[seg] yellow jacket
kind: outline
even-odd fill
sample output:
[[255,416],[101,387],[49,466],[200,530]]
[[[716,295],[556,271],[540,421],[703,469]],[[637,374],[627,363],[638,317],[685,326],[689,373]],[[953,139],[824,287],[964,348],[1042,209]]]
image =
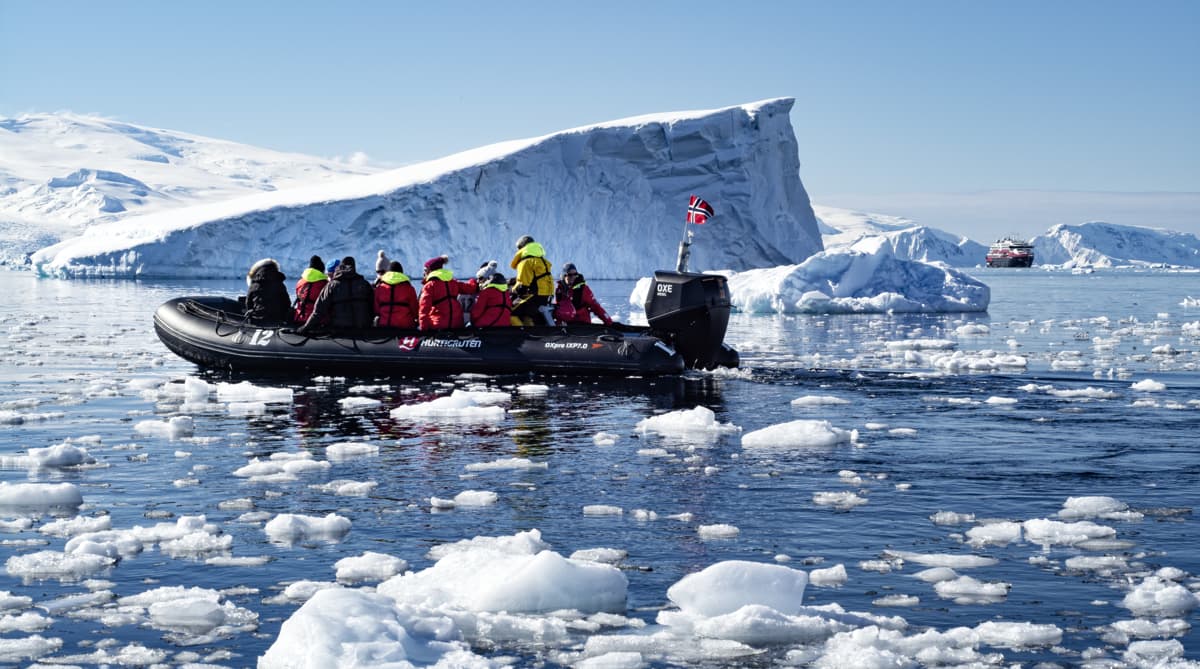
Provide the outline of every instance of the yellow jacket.
[[545,251],[541,244],[536,242],[531,242],[518,250],[510,264],[511,268],[517,270],[516,284],[530,287],[536,295],[550,296],[554,294],[554,280],[551,271],[552,264],[545,258]]

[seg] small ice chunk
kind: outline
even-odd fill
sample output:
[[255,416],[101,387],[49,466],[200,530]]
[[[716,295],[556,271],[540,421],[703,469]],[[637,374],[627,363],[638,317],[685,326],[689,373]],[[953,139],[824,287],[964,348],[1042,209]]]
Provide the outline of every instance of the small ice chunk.
[[843,564],[838,564],[832,567],[820,569],[814,569],[809,572],[809,580],[814,586],[829,587],[838,587],[844,584],[848,578],[847,573]]
[[623,514],[623,509],[617,506],[597,504],[595,505],[587,505],[583,507],[583,514],[587,516],[618,516]]
[[754,449],[761,448],[785,448],[828,447],[843,443],[849,443],[857,439],[857,431],[836,428],[827,420],[796,420],[763,428],[743,435],[741,447]]
[[1178,583],[1163,580],[1157,576],[1148,576],[1122,599],[1121,606],[1128,609],[1136,616],[1181,617],[1197,607],[1200,602],[1197,595]]
[[138,422],[134,427],[135,432],[150,437],[160,437],[172,440],[194,435],[194,420],[189,416],[174,416],[165,421],[153,420],[146,420]]
[[480,507],[493,505],[498,501],[498,494],[492,491],[476,490],[467,490],[459,493],[452,499],[457,507]]
[[544,462],[534,462],[526,458],[506,458],[486,462],[476,463],[472,463],[465,466],[465,470],[471,472],[493,471],[500,470],[523,470],[544,469],[548,469],[548,463]]
[[408,570],[408,564],[405,560],[385,554],[367,551],[361,555],[342,558],[335,563],[336,577],[338,581],[354,583],[366,581],[383,581]]
[[849,404],[850,400],[834,396],[824,395],[808,395],[791,400],[791,406],[796,407],[814,407]]
[[804,591],[809,579],[805,573],[782,565],[758,563],[746,561],[724,561],[712,565],[697,573],[687,575],[668,589],[666,596],[683,611],[708,617],[732,613],[748,605],[763,605],[787,615],[796,615],[801,611]]
[[681,410],[650,417],[639,421],[634,429],[643,434],[654,433],[662,436],[684,441],[696,439],[711,441],[720,435],[740,432],[741,428],[730,423],[721,423],[716,420],[714,412],[706,407],[698,406],[690,410]]
[[266,524],[264,531],[272,541],[287,543],[316,539],[339,540],[351,529],[351,523],[349,519],[331,512],[325,518],[294,514],[280,514]]
[[1026,622],[987,621],[980,624],[974,628],[981,642],[996,647],[1020,649],[1058,645],[1062,641],[1063,631],[1054,624],[1037,624]]
[[697,529],[698,534],[701,539],[726,539],[736,537],[740,533],[740,529],[735,526],[728,524],[712,524],[710,525],[700,525]]
[[872,605],[883,607],[911,607],[916,606],[920,603],[920,599],[916,596],[900,594],[892,594],[872,600]]
[[505,408],[496,405],[511,400],[507,393],[484,391],[470,391],[455,389],[451,395],[438,398],[431,401],[399,406],[391,410],[390,414],[392,418],[404,420],[419,420],[461,422],[476,422],[493,423],[502,421],[506,414]]
[[342,410],[348,412],[366,411],[381,406],[382,400],[367,397],[353,396],[339,399],[338,403]]
[[983,582],[969,576],[960,576],[956,579],[934,582],[934,589],[941,598],[952,599],[959,604],[983,604],[1000,602],[1006,598],[1012,584],[1001,582]]
[[337,442],[326,447],[326,455],[329,460],[335,462],[343,461],[361,457],[379,455],[379,448],[377,445],[359,442]]
[[593,442],[596,446],[605,447],[614,445],[619,438],[619,435],[601,431],[593,436]]
[[814,492],[812,498],[814,503],[820,506],[832,506],[838,509],[845,510],[867,504],[868,500],[851,491],[841,491],[829,492]]
[[1144,380],[1136,382],[1131,385],[1131,389],[1140,392],[1160,392],[1166,390],[1166,385],[1152,379],[1144,379]]

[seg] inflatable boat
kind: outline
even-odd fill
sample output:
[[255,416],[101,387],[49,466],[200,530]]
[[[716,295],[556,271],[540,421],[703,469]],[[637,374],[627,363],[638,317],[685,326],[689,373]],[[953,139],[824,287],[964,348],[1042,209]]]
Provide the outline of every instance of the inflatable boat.
[[235,371],[299,371],[375,375],[401,375],[472,372],[493,374],[534,372],[555,374],[649,376],[678,374],[689,368],[738,367],[738,353],[723,343],[730,307],[725,277],[681,272],[656,272],[646,304],[648,327],[621,324],[482,328],[429,331],[378,328],[297,333],[293,325],[247,321],[238,300],[222,297],[180,297],[160,305],[153,316],[156,334],[172,352],[203,367]]

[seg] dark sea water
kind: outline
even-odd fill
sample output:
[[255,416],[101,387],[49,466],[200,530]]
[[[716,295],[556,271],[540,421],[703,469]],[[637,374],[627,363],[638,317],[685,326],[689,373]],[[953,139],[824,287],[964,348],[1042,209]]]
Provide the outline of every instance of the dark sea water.
[[[1,341],[0,456],[80,438],[99,466],[37,471],[15,466],[0,470],[2,482],[76,483],[84,496],[83,516],[108,515],[118,530],[200,514],[233,539],[227,555],[268,557],[261,566],[218,566],[151,548],[89,578],[108,582],[28,580],[0,572],[0,589],[43,603],[100,588],[121,597],[172,584],[226,590],[228,602],[258,614],[257,626],[199,642],[149,626],[102,617],[107,604],[45,613],[53,622],[39,631],[6,630],[0,640],[59,637],[62,647],[40,658],[43,662],[140,645],[158,662],[253,666],[299,603],[276,599],[283,587],[298,580],[331,581],[336,560],[373,551],[401,557],[416,571],[432,564],[426,553],[435,544],[537,528],[559,554],[600,547],[623,548],[629,586],[627,615],[653,623],[670,586],[685,575],[722,560],[777,561],[805,570],[843,564],[849,577],[840,587],[808,587],[804,603],[904,617],[911,632],[1005,620],[1058,625],[1064,637],[1054,648],[992,649],[1007,661],[1075,666],[1096,657],[1120,660],[1126,647],[1105,634],[1112,623],[1135,617],[1119,605],[1131,585],[1164,566],[1183,570],[1182,584],[1196,591],[1200,564],[1200,525],[1193,511],[1200,499],[1200,338],[1184,325],[1200,321],[1200,307],[1180,306],[1187,296],[1200,296],[1200,274],[1159,271],[1047,272],[1036,270],[971,270],[993,289],[988,314],[733,316],[727,341],[742,351],[742,371],[662,380],[598,380],[548,377],[330,379],[230,377],[210,374],[172,355],[155,338],[150,317],[158,303],[183,294],[237,294],[237,282],[65,282],[0,271],[0,306],[6,331]],[[743,449],[738,433],[683,447],[634,430],[644,417],[701,405],[746,432],[798,419],[820,419],[860,433],[857,443],[783,450]],[[1091,520],[1115,528],[1117,542],[1094,549],[1020,541],[972,547],[963,535],[982,520],[1056,519],[1068,497],[1112,496],[1145,516],[1138,521]],[[294,400],[254,415],[233,415],[219,406],[191,414],[196,441],[138,435],[135,423],[182,413],[154,389],[186,376],[294,389]],[[509,414],[500,423],[472,425],[396,421],[388,409],[478,383],[513,394]],[[955,603],[911,575],[926,567],[893,559],[897,552],[983,555],[999,562],[958,573],[1011,584],[1007,597],[993,603]],[[328,444],[351,441],[379,445],[379,456],[349,460],[286,483],[250,483],[231,474],[254,456],[307,450],[320,460]],[[354,527],[340,542],[270,543],[260,522],[240,521],[246,506],[220,503],[248,498],[256,512],[346,515]],[[1024,367],[938,369],[927,350],[908,356],[887,343],[916,339],[952,339],[967,358],[990,359],[987,350],[1025,358]],[[31,528],[0,532],[0,561],[39,550],[62,550],[67,539],[36,531],[53,516],[35,514]],[[468,489],[495,490],[501,499],[493,506],[436,513],[428,501]],[[628,318],[630,282],[592,282],[603,302],[621,319]],[[465,480],[466,465],[513,457],[547,463],[546,469],[486,472]],[[536,644],[479,649],[529,666],[556,657]],[[367,497],[339,497],[310,487],[336,478],[379,483]],[[814,493],[855,491],[866,503],[847,510],[815,504]],[[1069,557],[1123,557],[1124,566],[1107,570],[1068,568]],[[1190,660],[1200,660],[1200,633],[1186,626],[1174,635]],[[698,525],[729,524],[741,530],[733,539],[700,539]],[[353,395],[380,399],[380,408],[344,412],[337,400]],[[792,399],[820,395],[850,400],[847,404],[793,407]],[[938,526],[929,517],[943,511],[974,515],[974,522]],[[890,608],[873,603],[886,595],[914,595],[915,605]],[[621,506],[621,516],[584,516],[583,505]],[[550,386],[545,395],[524,395],[514,388],[530,382]],[[787,646],[753,659],[764,667],[783,659]],[[592,438],[601,431],[620,436],[614,446],[598,447]],[[1132,388],[1148,378],[1166,386],[1151,393]],[[0,521],[15,521],[30,514],[7,508]],[[637,520],[634,509],[654,510],[658,520]],[[662,447],[670,455],[656,458],[637,451]],[[1049,392],[1092,389],[1073,398]],[[692,513],[688,523],[664,517]]]

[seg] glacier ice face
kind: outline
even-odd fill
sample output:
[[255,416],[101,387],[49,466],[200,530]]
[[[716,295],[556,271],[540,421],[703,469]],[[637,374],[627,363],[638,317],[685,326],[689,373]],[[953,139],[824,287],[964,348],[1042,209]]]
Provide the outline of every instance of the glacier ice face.
[[798,150],[789,116],[794,100],[783,98],[712,111],[649,115],[489,146],[388,172],[132,218],[91,227],[82,235],[36,252],[32,261],[40,273],[60,276],[237,277],[261,257],[279,258],[286,274],[297,275],[314,252],[328,258],[352,255],[365,260],[382,248],[413,272],[428,257],[448,253],[461,276],[489,258],[507,259],[517,238],[528,233],[543,244],[556,268],[571,261],[589,278],[631,278],[673,266],[689,195],[698,194],[713,204],[718,215],[705,226],[693,226],[692,270],[727,268],[739,270],[799,262],[824,248],[808,197],[800,180]]

